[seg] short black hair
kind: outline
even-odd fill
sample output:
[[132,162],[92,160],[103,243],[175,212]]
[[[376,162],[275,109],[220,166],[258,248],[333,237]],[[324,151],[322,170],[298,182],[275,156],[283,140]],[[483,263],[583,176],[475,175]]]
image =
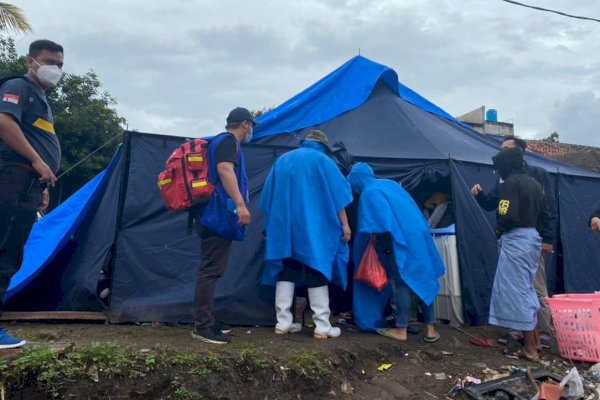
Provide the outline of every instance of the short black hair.
[[510,136],[505,137],[503,141],[504,142],[511,140],[513,140],[516,146],[520,148],[523,152],[527,149],[527,145],[526,141],[520,138],[515,137],[514,135],[510,135]]
[[37,57],[42,51],[46,50],[53,53],[57,52],[64,53],[63,47],[60,45],[52,41],[44,39],[40,39],[42,40],[37,40],[31,43],[29,47],[29,51],[28,55],[33,58]]

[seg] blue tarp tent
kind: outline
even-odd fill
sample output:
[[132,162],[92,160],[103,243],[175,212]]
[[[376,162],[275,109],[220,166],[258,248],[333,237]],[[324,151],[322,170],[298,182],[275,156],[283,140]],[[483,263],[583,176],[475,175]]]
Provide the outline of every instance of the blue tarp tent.
[[[359,56],[354,58],[307,89],[261,117],[252,143],[245,146],[253,220],[244,242],[235,242],[227,271],[217,286],[216,313],[225,322],[240,324],[271,324],[274,320],[272,289],[260,285],[264,246],[262,234],[264,219],[257,206],[263,183],[272,164],[278,156],[296,147],[310,129],[320,129],[327,133],[341,160],[365,161],[372,165],[378,176],[398,180],[409,191],[444,181],[449,182],[454,199],[464,316],[468,324],[486,324],[491,288],[498,256],[493,229],[495,216],[480,209],[468,191],[475,182],[489,189],[495,182],[490,160],[499,147],[498,140],[473,131],[433,104],[402,84],[392,69]],[[171,150],[182,142],[182,138],[126,131],[122,147],[107,170],[66,203],[49,214],[44,222],[35,227],[32,237],[45,237],[50,245],[30,240],[22,272],[15,278],[7,295],[8,310],[99,310],[106,307],[110,322],[154,321],[191,322],[195,282],[200,256],[199,238],[185,233],[187,215],[169,212],[163,207],[155,180]],[[548,272],[551,289],[563,288],[569,292],[588,292],[600,289],[600,265],[595,254],[600,244],[600,235],[591,234],[586,220],[600,198],[600,174],[563,164],[528,152],[527,162],[549,170],[556,185],[560,217],[559,225],[558,260],[549,259]],[[107,305],[101,304],[96,295],[99,273],[104,268],[110,271],[112,292]],[[64,217],[67,205],[73,221],[58,229],[48,229]]]

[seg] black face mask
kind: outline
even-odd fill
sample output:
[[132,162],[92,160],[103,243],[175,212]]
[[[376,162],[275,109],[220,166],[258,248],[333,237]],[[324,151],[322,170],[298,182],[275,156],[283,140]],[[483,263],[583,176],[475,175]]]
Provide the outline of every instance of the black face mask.
[[501,150],[498,154],[492,157],[493,163],[494,168],[503,180],[513,173],[522,172],[524,168],[523,153],[521,149],[516,147],[514,148],[509,148]]

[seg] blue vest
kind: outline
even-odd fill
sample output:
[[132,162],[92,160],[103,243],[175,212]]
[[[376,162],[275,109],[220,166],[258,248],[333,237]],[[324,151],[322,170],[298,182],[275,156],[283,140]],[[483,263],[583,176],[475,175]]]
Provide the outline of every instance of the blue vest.
[[[233,134],[225,132],[212,139],[208,147],[209,177],[210,182],[215,185],[215,190],[202,214],[201,225],[226,239],[240,241],[244,239],[245,235],[245,227],[238,224],[238,218],[235,205],[233,201],[227,193],[222,183],[219,178],[215,158],[215,153],[218,146],[223,140],[229,136],[234,136]],[[243,153],[238,144],[237,166],[235,172],[238,183],[238,187],[247,204],[249,200],[248,193],[248,180],[245,169],[245,161]]]

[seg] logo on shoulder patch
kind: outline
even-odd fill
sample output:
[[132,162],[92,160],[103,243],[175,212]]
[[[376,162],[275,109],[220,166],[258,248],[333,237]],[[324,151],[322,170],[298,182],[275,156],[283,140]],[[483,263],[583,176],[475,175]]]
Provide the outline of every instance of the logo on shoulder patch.
[[9,102],[14,104],[18,104],[19,102],[20,96],[14,94],[6,93],[3,96],[3,101],[5,102]]
[[502,200],[499,202],[498,211],[499,215],[507,215],[509,209],[510,203],[510,201],[508,200]]

